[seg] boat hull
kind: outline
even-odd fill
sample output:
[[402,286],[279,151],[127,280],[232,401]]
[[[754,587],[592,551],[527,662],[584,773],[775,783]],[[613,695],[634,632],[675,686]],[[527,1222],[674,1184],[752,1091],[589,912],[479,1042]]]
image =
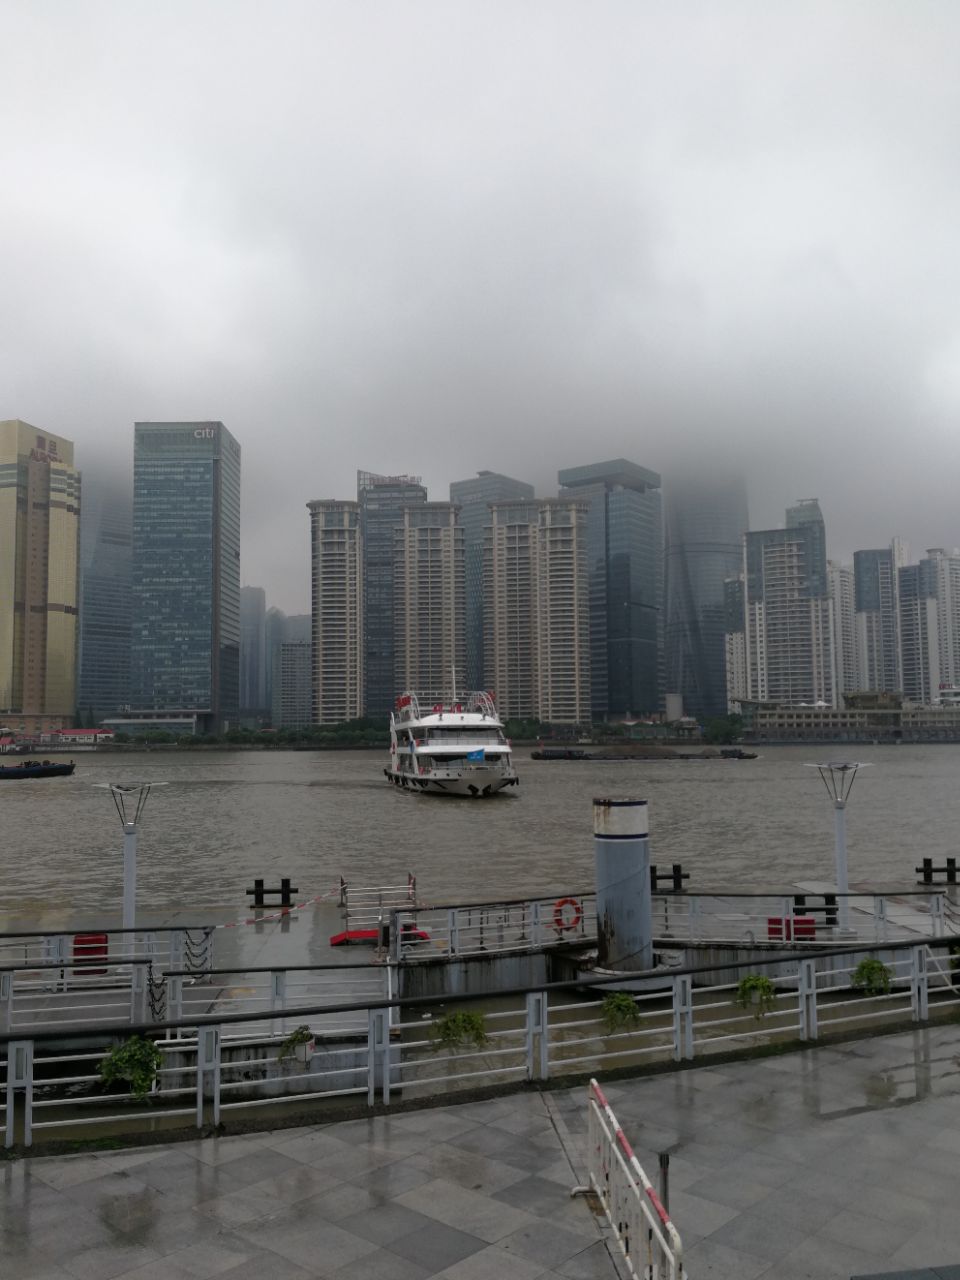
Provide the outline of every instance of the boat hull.
[[75,766],[72,762],[68,764],[34,765],[13,766],[9,767],[0,766],[0,780],[19,780],[27,778],[37,778],[59,776],[68,776],[73,774]]
[[416,794],[444,795],[475,799],[488,798],[507,788],[517,785],[519,781],[516,773],[479,767],[464,773],[435,773],[431,775],[414,775],[389,768],[384,769],[385,777],[399,789]]

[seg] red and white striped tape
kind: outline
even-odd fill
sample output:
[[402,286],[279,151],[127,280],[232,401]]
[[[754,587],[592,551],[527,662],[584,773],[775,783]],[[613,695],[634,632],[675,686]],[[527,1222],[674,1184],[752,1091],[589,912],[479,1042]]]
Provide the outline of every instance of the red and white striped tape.
[[262,923],[267,921],[281,918],[341,894],[339,884],[330,890],[308,899],[270,913],[247,917],[214,926],[215,929],[226,929]]

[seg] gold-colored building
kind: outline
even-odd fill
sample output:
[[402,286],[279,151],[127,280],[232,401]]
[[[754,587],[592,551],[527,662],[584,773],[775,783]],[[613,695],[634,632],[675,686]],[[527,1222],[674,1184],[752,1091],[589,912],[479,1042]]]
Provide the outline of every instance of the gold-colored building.
[[0,422],[0,723],[26,735],[72,725],[75,712],[77,655],[80,475],[74,466],[74,443],[18,420]]

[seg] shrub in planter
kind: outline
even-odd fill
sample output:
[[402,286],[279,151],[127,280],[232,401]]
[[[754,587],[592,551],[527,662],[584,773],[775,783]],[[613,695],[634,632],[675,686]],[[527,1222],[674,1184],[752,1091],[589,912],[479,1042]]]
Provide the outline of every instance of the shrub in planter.
[[752,1009],[755,1017],[758,1020],[775,1007],[777,992],[773,983],[766,975],[748,974],[739,980],[734,998],[737,1005],[745,1009]]
[[108,1085],[120,1083],[126,1084],[131,1095],[137,1101],[145,1101],[155,1084],[162,1061],[162,1053],[154,1041],[139,1035],[134,1035],[113,1048],[103,1058],[100,1068],[101,1081]]
[[308,1062],[314,1047],[314,1035],[309,1026],[305,1024],[301,1024],[288,1034],[279,1047],[277,1057],[278,1064],[293,1058],[302,1063]]
[[639,1026],[641,1018],[639,1009],[633,996],[627,992],[608,992],[603,999],[600,1017],[606,1031],[610,1034],[633,1029]]
[[484,1014],[479,1011],[455,1010],[438,1018],[433,1024],[432,1033],[436,1049],[454,1049],[470,1045],[481,1048],[487,1044],[489,1039],[486,1029]]
[[877,995],[888,994],[891,988],[892,971],[876,957],[865,957],[857,966],[851,978],[851,986],[865,995]]

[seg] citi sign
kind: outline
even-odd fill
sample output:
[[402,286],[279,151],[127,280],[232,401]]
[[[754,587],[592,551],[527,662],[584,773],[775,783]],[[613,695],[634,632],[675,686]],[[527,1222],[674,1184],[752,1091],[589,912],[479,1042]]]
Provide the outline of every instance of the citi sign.
[[215,439],[216,435],[216,430],[212,427],[197,428],[193,434],[195,439],[202,440],[200,439],[206,440]]

